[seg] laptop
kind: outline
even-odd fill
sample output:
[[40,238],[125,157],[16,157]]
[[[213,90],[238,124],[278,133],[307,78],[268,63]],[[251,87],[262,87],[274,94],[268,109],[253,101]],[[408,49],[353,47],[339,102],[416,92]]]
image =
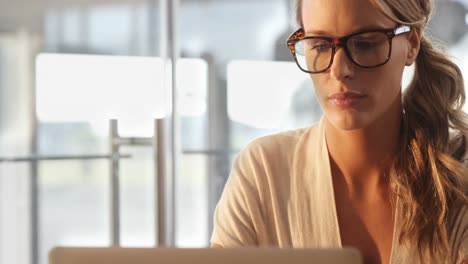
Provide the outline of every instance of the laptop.
[[352,248],[336,249],[290,249],[268,248],[201,248],[197,249],[177,248],[123,248],[119,247],[95,248],[71,247],[58,247],[51,250],[49,254],[49,264],[198,264],[256,264],[260,263],[277,264],[311,264],[315,263],[320,264],[363,264],[361,256],[358,250]]

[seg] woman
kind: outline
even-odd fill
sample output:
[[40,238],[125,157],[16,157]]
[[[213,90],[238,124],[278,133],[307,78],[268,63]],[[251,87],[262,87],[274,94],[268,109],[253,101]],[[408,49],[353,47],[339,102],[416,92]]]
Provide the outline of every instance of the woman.
[[[310,74],[324,114],[319,124],[306,128],[257,139],[241,152],[235,163],[215,213],[215,224],[211,242],[214,247],[259,246],[300,247],[332,247],[353,246],[360,250],[366,263],[460,263],[468,257],[468,221],[466,187],[467,171],[463,164],[466,158],[466,141],[467,123],[466,114],[461,110],[465,100],[463,80],[459,68],[433,47],[423,33],[432,9],[431,0],[298,0],[297,17],[301,28],[290,37],[288,44],[300,69]],[[415,70],[413,81],[403,94],[401,84],[404,67],[414,64]]]

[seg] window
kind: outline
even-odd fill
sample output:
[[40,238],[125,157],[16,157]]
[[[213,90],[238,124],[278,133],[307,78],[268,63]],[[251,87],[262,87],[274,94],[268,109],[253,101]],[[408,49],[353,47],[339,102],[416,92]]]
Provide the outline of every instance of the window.
[[[79,159],[75,156],[106,155],[110,152],[109,119],[118,118],[120,136],[144,138],[153,137],[153,119],[166,116],[171,106],[169,94],[172,84],[160,50],[166,46],[167,15],[161,8],[171,0],[152,1],[84,1],[56,4],[49,1],[33,5],[24,13],[24,5],[13,1],[0,3],[0,147],[0,263],[45,264],[48,250],[55,245],[107,246],[111,243],[110,161],[105,158]],[[178,48],[180,59],[176,61],[177,143],[177,174],[175,190],[175,245],[182,247],[208,247],[212,226],[212,215],[230,171],[232,160],[243,147],[255,137],[288,129],[306,126],[318,120],[321,114],[310,78],[295,67],[285,41],[293,30],[291,1],[282,0],[216,1],[180,0],[173,30],[177,40],[169,45]],[[152,146],[124,146],[119,152],[130,155],[120,160],[120,228],[121,244],[125,246],[153,246],[155,242],[155,167]],[[465,1],[439,2],[429,29],[445,43],[465,74],[468,68],[464,65],[467,42]],[[412,73],[411,67],[404,74],[404,86],[410,81]],[[53,159],[61,156],[76,157],[63,160]]]

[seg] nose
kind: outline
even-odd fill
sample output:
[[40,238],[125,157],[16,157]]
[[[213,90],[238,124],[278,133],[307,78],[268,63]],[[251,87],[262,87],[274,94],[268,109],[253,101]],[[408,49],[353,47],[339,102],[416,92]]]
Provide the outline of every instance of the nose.
[[330,73],[333,78],[339,81],[344,81],[342,80],[350,79],[354,77],[354,66],[350,59],[347,55],[345,49],[340,47],[341,48],[338,48],[334,55],[333,62],[330,69]]

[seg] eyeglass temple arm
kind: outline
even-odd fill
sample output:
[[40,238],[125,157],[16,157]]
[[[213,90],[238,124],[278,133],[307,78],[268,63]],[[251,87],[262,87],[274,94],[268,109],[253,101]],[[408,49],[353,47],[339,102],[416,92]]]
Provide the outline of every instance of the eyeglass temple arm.
[[395,35],[398,35],[404,33],[409,32],[411,31],[411,27],[409,26],[404,25],[402,26],[401,26],[395,29]]

